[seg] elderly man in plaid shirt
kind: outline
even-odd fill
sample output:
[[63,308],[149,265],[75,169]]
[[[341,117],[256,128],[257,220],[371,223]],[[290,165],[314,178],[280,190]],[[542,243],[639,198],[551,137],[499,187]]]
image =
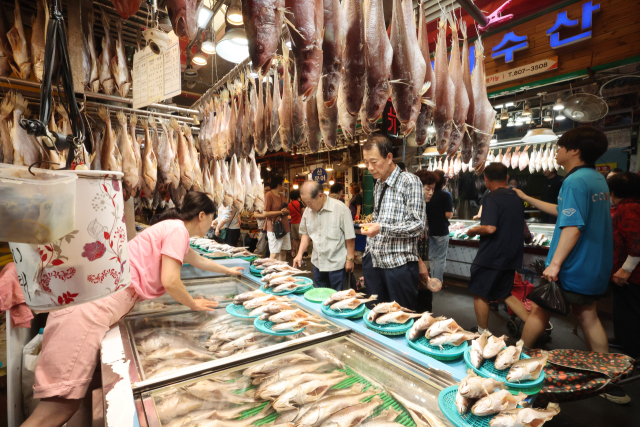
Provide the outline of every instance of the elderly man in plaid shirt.
[[429,273],[419,264],[418,247],[418,240],[424,232],[425,222],[425,200],[421,181],[413,174],[401,171],[393,162],[392,143],[387,137],[378,134],[369,137],[363,148],[363,157],[369,171],[376,180],[374,192],[374,206],[372,223],[363,226],[360,232],[368,237],[363,264],[363,273],[368,294],[377,294],[380,302],[396,301],[405,308],[415,309],[417,305],[420,276]]

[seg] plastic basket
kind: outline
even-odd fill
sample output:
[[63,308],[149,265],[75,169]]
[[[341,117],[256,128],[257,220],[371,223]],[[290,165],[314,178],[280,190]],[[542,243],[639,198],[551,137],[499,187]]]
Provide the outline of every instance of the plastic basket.
[[[486,378],[492,378],[504,382],[508,387],[516,389],[533,389],[543,383],[545,375],[544,369],[537,380],[526,380],[519,383],[507,382],[506,377],[510,369],[498,370],[495,368],[493,359],[485,359],[479,369],[475,368],[470,361],[470,348],[467,348],[464,353],[464,360],[468,367],[472,368],[475,373]],[[521,352],[520,360],[530,358],[530,357]]]
[[461,346],[456,346],[449,344],[445,344],[442,346],[444,350],[440,350],[440,346],[435,345],[431,345],[430,340],[423,336],[414,341],[410,340],[408,336],[410,331],[407,331],[406,336],[409,346],[420,352],[428,355],[438,360],[447,361],[455,360],[461,358],[468,346],[466,340]]
[[494,414],[485,416],[477,416],[470,412],[470,407],[468,412],[462,415],[458,413],[455,403],[455,399],[459,385],[455,385],[446,388],[439,393],[438,400],[439,407],[441,411],[449,421],[458,427],[488,427],[490,421],[498,414]]
[[227,305],[225,309],[227,313],[236,317],[243,318],[256,318],[260,316],[250,316],[249,314],[252,310],[247,309],[242,305],[230,304],[228,305]]
[[260,268],[255,267],[252,263],[249,268],[249,269],[252,274],[261,276],[261,271],[264,270],[264,267]]
[[0,164],[0,229],[0,241],[17,243],[42,244],[53,242],[74,231],[76,214],[76,182],[78,177],[73,173],[32,168],[30,174],[28,167],[5,164]]
[[265,321],[258,318],[254,319],[254,326],[261,332],[272,335],[279,336],[285,336],[294,335],[304,331],[306,327],[303,327],[295,331],[291,331],[275,332],[270,329],[276,324],[269,321]]
[[336,290],[329,288],[319,287],[321,288],[315,288],[308,291],[304,293],[304,298],[310,302],[315,303],[321,303],[325,301],[328,297],[337,292]]
[[393,323],[382,325],[376,324],[371,322],[366,318],[367,314],[370,310],[366,310],[363,316],[364,324],[370,329],[383,335],[396,336],[405,334],[414,324],[414,319],[411,319],[407,322],[403,324]]
[[322,312],[327,315],[332,317],[343,318],[351,318],[358,317],[362,316],[362,314],[366,309],[365,304],[362,304],[355,309],[349,310],[334,310],[327,306],[322,303],[321,308]]

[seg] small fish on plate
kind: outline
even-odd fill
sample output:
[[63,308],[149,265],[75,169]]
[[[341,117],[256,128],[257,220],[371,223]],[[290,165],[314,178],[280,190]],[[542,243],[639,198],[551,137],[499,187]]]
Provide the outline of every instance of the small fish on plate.
[[494,364],[495,368],[499,370],[504,370],[508,368],[513,365],[516,361],[520,360],[521,351],[524,344],[523,340],[519,340],[516,344],[516,346],[510,346],[500,351],[500,352],[496,357]]
[[471,405],[471,399],[468,398],[461,395],[459,389],[456,393],[455,402],[456,408],[459,414],[462,415],[468,412],[469,408]]
[[548,358],[548,354],[544,354],[543,356],[535,358],[523,359],[516,362],[511,366],[506,378],[510,382],[518,382],[526,380],[535,380],[539,378],[546,364]]
[[336,302],[347,299],[352,298],[362,298],[366,296],[366,295],[362,293],[358,293],[353,289],[347,289],[349,290],[335,292],[335,293],[331,295],[328,299],[323,302],[323,305],[328,306]]
[[434,323],[439,320],[444,320],[444,317],[440,318],[434,318],[431,313],[425,311],[419,319],[415,321],[408,335],[409,339],[413,341],[413,340],[417,339],[420,334],[420,332],[425,331]]
[[483,357],[486,359],[490,359],[496,356],[502,349],[506,347],[505,339],[508,337],[504,336],[498,337],[494,336],[490,336],[488,339],[486,344],[483,350]]
[[454,346],[460,346],[465,342],[473,339],[479,337],[479,334],[462,330],[454,333],[444,333],[439,335],[431,340],[430,343],[432,345],[439,345],[442,351],[444,344],[450,344]]
[[483,351],[487,343],[488,338],[492,335],[490,331],[484,330],[480,337],[472,341],[471,346],[469,353],[470,359],[473,366],[478,370],[482,364],[484,360]]
[[503,411],[490,420],[489,425],[491,427],[541,427],[545,422],[550,420],[561,411],[558,403],[549,403],[546,409],[519,408]]
[[485,378],[477,376],[470,368],[468,374],[460,383],[458,390],[462,396],[471,399],[475,399],[480,398],[494,391],[506,388],[502,382],[491,378]]
[[503,412],[501,411],[516,409],[517,405],[525,399],[527,395],[521,392],[516,396],[512,395],[508,390],[499,390],[480,399],[472,406],[471,411],[475,416],[485,416]]
[[347,310],[352,310],[358,308],[362,304],[372,301],[377,300],[377,295],[373,295],[367,299],[355,298],[351,298],[336,302],[330,306],[331,309],[336,311]]
[[381,316],[376,319],[376,324],[383,325],[393,323],[403,324],[413,318],[420,317],[423,315],[419,313],[409,313],[402,311],[396,311],[385,314]]
[[445,320],[440,320],[434,323],[427,329],[426,336],[427,339],[431,339],[443,333],[452,333],[457,331],[461,329],[454,319],[443,319]]

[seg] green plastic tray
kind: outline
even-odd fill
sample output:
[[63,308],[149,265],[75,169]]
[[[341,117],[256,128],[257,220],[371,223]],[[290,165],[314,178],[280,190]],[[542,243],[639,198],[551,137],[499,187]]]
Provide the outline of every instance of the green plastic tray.
[[[475,373],[486,378],[492,378],[504,382],[508,387],[516,389],[534,389],[543,383],[545,377],[544,368],[539,378],[535,380],[528,380],[517,383],[509,382],[505,379],[510,369],[498,370],[495,368],[493,359],[485,359],[479,369],[475,368],[470,361],[470,348],[467,348],[464,353],[464,360],[468,367],[472,368]],[[530,358],[521,351],[520,360]]]
[[384,325],[380,325],[370,322],[367,318],[367,313],[371,310],[366,310],[363,316],[364,324],[370,329],[383,335],[396,336],[405,334],[411,328],[414,323],[414,319],[410,319],[409,321],[404,324],[392,323]]
[[288,290],[280,292],[277,293],[273,291],[273,288],[265,288],[265,287],[264,283],[260,288],[260,290],[271,295],[281,296],[283,295],[287,295],[293,293],[293,291],[292,290]]
[[461,416],[456,409],[455,400],[456,394],[458,389],[458,385],[454,385],[446,388],[439,393],[438,400],[439,407],[441,411],[451,423],[458,427],[488,427],[490,421],[494,418],[496,414],[485,416],[475,416],[470,410]]
[[442,346],[444,350],[441,350],[439,346],[435,345],[431,345],[430,340],[423,336],[414,341],[410,340],[408,336],[410,330],[405,334],[409,346],[420,352],[428,355],[438,360],[445,361],[449,361],[458,359],[462,357],[469,344],[465,341],[461,346],[454,346],[450,344],[446,344]]
[[242,305],[231,304],[227,305],[225,309],[227,313],[240,318],[256,318],[260,316],[249,316],[249,313],[253,310],[249,310],[247,309]]
[[315,288],[308,291],[304,293],[304,298],[309,301],[315,303],[321,303],[325,301],[328,297],[337,292],[336,290],[330,288],[318,287],[320,288]]
[[355,309],[351,310],[342,310],[340,311],[331,309],[330,306],[325,306],[323,303],[321,306],[321,311],[327,315],[333,317],[344,318],[348,318],[361,317],[366,308],[365,304],[362,304]]
[[265,269],[264,267],[260,268],[256,267],[252,264],[250,266],[250,272],[254,274],[260,275],[261,277],[261,271]]
[[261,332],[272,335],[279,336],[285,336],[294,335],[304,331],[305,327],[295,331],[291,331],[277,332],[271,330],[271,329],[275,323],[269,321],[265,321],[258,318],[254,319],[254,326]]

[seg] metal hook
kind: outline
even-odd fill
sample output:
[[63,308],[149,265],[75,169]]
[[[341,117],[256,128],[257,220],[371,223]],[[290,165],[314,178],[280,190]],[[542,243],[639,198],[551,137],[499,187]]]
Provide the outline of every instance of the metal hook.
[[31,170],[31,168],[35,165],[43,163],[54,164],[58,165],[61,164],[57,162],[45,161],[37,161],[29,166],[28,168],[28,172],[34,176],[37,176]]

